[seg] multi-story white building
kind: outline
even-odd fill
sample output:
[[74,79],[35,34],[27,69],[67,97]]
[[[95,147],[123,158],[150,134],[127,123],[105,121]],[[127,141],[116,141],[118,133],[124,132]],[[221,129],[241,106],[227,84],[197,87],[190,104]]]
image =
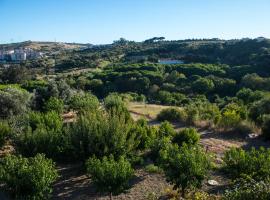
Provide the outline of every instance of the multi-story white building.
[[14,61],[23,61],[29,59],[37,59],[43,56],[44,55],[40,52],[34,51],[33,49],[27,48],[21,48],[17,49],[7,51],[1,50],[0,51],[0,60],[4,60],[9,61],[9,60]]

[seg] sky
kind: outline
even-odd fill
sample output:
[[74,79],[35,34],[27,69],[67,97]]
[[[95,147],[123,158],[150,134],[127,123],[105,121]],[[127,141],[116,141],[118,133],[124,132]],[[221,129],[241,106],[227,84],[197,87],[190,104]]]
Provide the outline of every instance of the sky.
[[0,43],[4,43],[19,42],[28,40],[37,41],[46,41],[69,42],[100,44],[108,44],[122,37],[129,40],[140,41],[153,37],[158,37],[163,36],[168,40],[172,40],[198,38],[212,38],[231,39],[248,37],[253,38],[261,36],[270,38],[270,0],[0,0]]

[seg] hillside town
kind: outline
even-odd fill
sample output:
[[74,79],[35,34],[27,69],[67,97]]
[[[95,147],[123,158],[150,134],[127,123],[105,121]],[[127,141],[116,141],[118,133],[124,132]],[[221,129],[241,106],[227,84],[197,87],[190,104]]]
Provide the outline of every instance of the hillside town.
[[0,50],[0,61],[4,62],[7,61],[18,62],[27,60],[36,59],[40,58],[44,56],[45,55],[41,52],[36,51],[30,48],[17,48],[19,49],[5,50]]

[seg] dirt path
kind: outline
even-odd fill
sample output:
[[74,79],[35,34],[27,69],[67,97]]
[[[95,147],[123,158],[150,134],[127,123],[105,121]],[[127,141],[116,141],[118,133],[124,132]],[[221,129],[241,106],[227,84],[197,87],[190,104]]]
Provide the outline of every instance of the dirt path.
[[[61,177],[54,186],[53,199],[58,200],[88,200],[92,199],[105,200],[109,199],[108,195],[99,194],[95,188],[92,184],[90,179],[83,173],[82,165],[78,164],[74,164],[72,165],[60,165],[58,168]],[[150,193],[160,196],[164,194],[165,190],[171,186],[166,182],[164,175],[158,174],[150,174],[144,171],[144,169],[137,169],[135,173],[135,177],[130,181],[131,188],[126,192],[114,197],[113,199],[122,200],[145,200]]]

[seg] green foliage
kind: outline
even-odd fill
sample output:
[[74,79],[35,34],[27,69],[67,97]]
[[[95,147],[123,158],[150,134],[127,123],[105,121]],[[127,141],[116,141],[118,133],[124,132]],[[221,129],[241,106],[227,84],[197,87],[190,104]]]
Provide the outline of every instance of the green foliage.
[[52,191],[52,183],[56,180],[58,176],[57,172],[55,168],[55,164],[50,160],[46,159],[44,155],[39,154],[34,157],[28,158],[24,158],[20,156],[16,156],[10,155],[1,159],[0,162],[0,182],[6,186],[7,190],[9,190],[11,194],[15,197],[19,199],[47,199]]
[[79,93],[71,97],[71,99],[69,103],[71,109],[73,109],[77,111],[90,111],[98,108],[99,106],[99,102],[96,96],[93,95],[88,93]]
[[146,166],[145,169],[147,172],[152,173],[161,173],[162,171],[163,170],[159,167],[153,164],[150,164]]
[[26,156],[33,156],[38,153],[45,153],[47,157],[61,159],[65,159],[69,151],[70,147],[69,135],[63,131],[63,122],[61,118],[57,113],[53,112],[49,112],[44,114],[40,113],[31,113],[28,115],[26,128],[24,126],[24,132],[16,137],[15,143],[17,148],[20,153]]
[[226,191],[226,192],[223,198],[225,200],[269,200],[270,198],[270,182],[269,180],[259,181],[253,180],[255,179],[241,179],[236,182],[231,190]]
[[3,146],[8,135],[10,134],[11,130],[10,126],[9,125],[6,121],[0,121],[0,147],[1,147]]
[[85,159],[89,157],[94,155],[98,157],[102,157],[107,155],[112,154],[117,158],[122,155],[128,155],[133,153],[140,143],[140,137],[137,132],[132,131],[133,124],[128,120],[126,120],[125,114],[109,114],[106,112],[98,111],[94,111],[96,112],[91,112],[80,115],[75,123],[71,125],[69,132],[71,138],[71,142],[76,156],[81,159]]
[[182,195],[184,197],[187,189],[193,189],[201,187],[203,181],[207,174],[210,167],[210,163],[206,153],[198,146],[188,146],[184,143],[182,147],[178,147],[178,145],[172,145],[160,151],[162,161],[163,165],[162,165],[166,176],[169,182],[173,184],[175,188],[181,189]]
[[233,148],[226,152],[223,159],[225,164],[224,168],[228,174],[234,178],[238,178],[242,176],[243,175],[247,175],[252,177],[256,179],[263,179],[266,177],[270,177],[270,149],[266,149],[262,147],[258,150],[254,149],[253,147],[250,151],[246,151],[242,149]]
[[187,117],[186,122],[191,125],[196,124],[196,122],[202,121],[206,121],[210,123],[211,124],[215,125],[219,123],[221,119],[221,113],[218,107],[214,104],[208,103],[210,102],[204,102],[200,101],[198,102],[194,102],[184,107],[185,112],[187,113]]
[[63,113],[64,109],[64,104],[63,100],[59,99],[55,97],[51,97],[45,104],[44,106],[44,110],[48,112],[49,111],[54,111],[58,113]]
[[111,193],[109,194],[118,194],[128,188],[128,182],[132,177],[134,173],[130,163],[124,157],[120,157],[116,161],[112,155],[108,157],[104,157],[101,159],[93,158],[89,158],[86,162],[87,173],[91,176],[91,178],[99,191]]
[[263,116],[269,114],[270,114],[270,98],[268,97],[266,97],[262,99],[253,103],[250,109],[249,116],[252,120],[254,120],[257,124],[262,125],[263,121]]
[[193,92],[194,91],[198,93],[207,93],[211,92],[214,88],[215,86],[212,80],[204,78],[199,78],[199,79],[195,81],[192,85]]
[[133,132],[137,134],[140,139],[140,143],[138,147],[140,149],[146,149],[152,146],[155,139],[156,139],[157,133],[158,130],[154,127],[153,126],[149,126],[146,120],[144,119],[139,119],[136,123],[134,127],[131,130],[131,132]]
[[247,117],[247,112],[246,107],[239,105],[235,103],[230,103],[225,106],[222,111],[222,118],[219,124],[220,127],[227,129],[233,129],[237,127],[241,121],[246,119]]
[[24,90],[9,87],[1,90],[0,91],[0,117],[6,118],[11,116],[14,115],[18,115],[23,113],[26,112],[30,103],[30,94]]
[[180,146],[184,144],[182,143],[185,143],[189,145],[194,145],[198,143],[200,139],[200,135],[199,134],[196,130],[197,129],[191,128],[186,128],[182,130],[173,137],[172,141]]
[[168,109],[164,109],[157,115],[157,119],[160,121],[164,121],[166,120],[170,122],[185,122],[187,117],[187,115],[184,110],[182,110],[175,108],[166,108]]
[[169,136],[170,137],[171,137],[176,134],[176,133],[172,125],[173,124],[171,124],[167,121],[165,121],[161,123],[159,127],[158,136],[160,138]]

